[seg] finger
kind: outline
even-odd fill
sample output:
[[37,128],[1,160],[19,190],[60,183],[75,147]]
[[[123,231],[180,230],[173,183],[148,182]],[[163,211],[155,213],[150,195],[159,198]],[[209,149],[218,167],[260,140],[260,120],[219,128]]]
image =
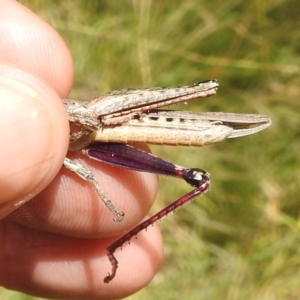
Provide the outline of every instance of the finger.
[[136,239],[129,245],[124,245],[123,251],[117,250],[115,254],[119,262],[119,267],[115,278],[108,284],[103,282],[104,277],[111,271],[111,266],[105,253],[105,247],[109,244],[108,240],[104,241],[69,238],[54,234],[46,234],[39,231],[33,231],[27,228],[11,223],[2,222],[0,229],[1,243],[7,247],[0,247],[0,281],[4,287],[11,289],[17,289],[23,292],[38,296],[50,298],[97,299],[117,299],[125,297],[137,291],[149,283],[158,269],[162,261],[162,241],[157,226],[152,227],[146,232],[140,233]]
[[18,2],[9,0],[2,0],[0,3],[0,30],[1,42],[0,61],[13,65],[43,80],[51,86],[62,98],[68,95],[72,85],[73,77],[73,62],[69,51],[63,40],[55,30],[48,24],[32,12]]
[[124,212],[124,219],[120,222],[113,222],[114,215],[104,205],[95,190],[90,183],[83,180],[76,175],[63,168],[57,178],[42,192],[34,199],[9,216],[9,219],[19,223],[30,227],[72,236],[89,238],[94,237],[102,237],[113,236],[134,227],[140,220],[146,216],[155,198],[157,186],[157,177],[152,174],[138,172],[127,170],[89,159],[79,154],[69,153],[70,158],[75,159],[86,167],[91,171],[106,194],[120,212]]
[[68,125],[64,108],[59,97],[49,86],[26,73],[13,68],[2,65],[0,68],[0,128],[1,136],[0,159],[0,188],[1,192],[0,199],[0,218],[23,204],[37,194],[49,184],[59,170],[68,145]]

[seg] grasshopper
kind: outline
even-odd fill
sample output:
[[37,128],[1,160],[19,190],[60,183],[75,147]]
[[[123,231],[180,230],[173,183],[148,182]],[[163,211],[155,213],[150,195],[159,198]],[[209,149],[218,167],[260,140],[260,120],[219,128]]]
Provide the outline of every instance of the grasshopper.
[[[162,107],[191,100],[215,95],[218,88],[217,80],[209,80],[192,85],[172,88],[127,89],[111,92],[87,102],[81,102],[69,99],[63,99],[70,123],[70,141],[69,150],[83,153],[92,159],[139,171],[148,172],[172,176],[183,179],[196,189],[182,197],[138,226],[116,241],[107,248],[107,254],[112,266],[112,271],[103,281],[107,283],[113,279],[117,271],[118,261],[112,253],[139,232],[184,204],[207,191],[210,185],[210,174],[204,170],[195,168],[185,168],[166,161],[153,155],[128,145],[128,143],[141,142],[164,145],[202,146],[222,141],[228,138],[235,138],[255,133],[264,129],[271,125],[271,119],[266,115],[211,112],[173,111],[159,109]],[[102,201],[114,216],[114,221],[120,222],[124,218],[124,213],[119,211],[108,198],[91,172],[80,164],[65,157],[64,166],[92,184]]]

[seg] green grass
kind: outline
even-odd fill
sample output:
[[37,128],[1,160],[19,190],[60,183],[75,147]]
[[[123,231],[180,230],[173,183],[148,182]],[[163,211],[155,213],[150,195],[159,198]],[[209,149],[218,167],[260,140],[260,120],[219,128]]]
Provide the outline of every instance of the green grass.
[[[299,218],[300,144],[300,101],[300,66],[300,2],[296,0],[258,1],[246,2],[242,0],[222,1],[218,0],[204,1],[110,1],[47,1],[22,0],[24,4],[50,23],[64,38],[71,50],[75,61],[76,73],[72,97],[87,100],[111,90],[131,87],[174,86],[188,84],[216,77],[221,85],[217,96],[189,104],[190,110],[255,113],[268,114],[274,122],[269,129],[255,135],[202,148],[151,147],[154,153],[180,165],[203,168],[211,172],[213,187],[209,193],[160,223],[164,235],[166,258],[164,266],[149,286],[127,299],[202,299],[262,299],[299,299],[300,273],[300,222]],[[153,211],[157,210],[191,189],[187,185],[168,178],[161,178],[159,192]],[[1,299],[27,300],[36,298],[1,290]]]

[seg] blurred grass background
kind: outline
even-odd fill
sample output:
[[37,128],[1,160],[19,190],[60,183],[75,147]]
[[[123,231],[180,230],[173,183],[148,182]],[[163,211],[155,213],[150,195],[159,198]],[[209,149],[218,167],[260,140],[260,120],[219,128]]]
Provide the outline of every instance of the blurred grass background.
[[[74,87],[71,97],[88,100],[111,90],[133,87],[176,86],[214,78],[218,79],[220,86],[217,96],[191,103],[183,109],[203,111],[219,111],[268,114],[272,119],[274,125],[259,134],[202,148],[168,147],[151,146],[152,151],[157,155],[181,165],[206,169],[212,174],[212,190],[207,194],[160,223],[164,235],[166,259],[163,267],[149,286],[128,299],[264,299],[300,299],[300,201],[299,196],[300,122],[299,118],[300,22],[300,1],[294,0],[251,1],[236,0],[226,1],[217,0],[203,1],[162,1],[130,0],[50,1],[22,0],[21,2],[53,26],[62,36],[70,48],[74,58],[76,71]],[[169,178],[161,178],[158,196],[153,208],[153,213],[190,190],[186,184]],[[1,289],[0,299],[32,300],[36,298]]]

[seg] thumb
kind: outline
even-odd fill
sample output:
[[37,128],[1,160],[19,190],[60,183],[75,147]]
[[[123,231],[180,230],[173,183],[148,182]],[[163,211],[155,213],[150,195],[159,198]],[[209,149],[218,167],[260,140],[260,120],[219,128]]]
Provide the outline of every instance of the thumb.
[[66,113],[60,98],[50,86],[29,74],[10,66],[0,65],[0,137],[1,142],[0,149],[0,220],[4,217],[32,198],[48,185],[60,169],[68,147],[68,141],[69,127]]

